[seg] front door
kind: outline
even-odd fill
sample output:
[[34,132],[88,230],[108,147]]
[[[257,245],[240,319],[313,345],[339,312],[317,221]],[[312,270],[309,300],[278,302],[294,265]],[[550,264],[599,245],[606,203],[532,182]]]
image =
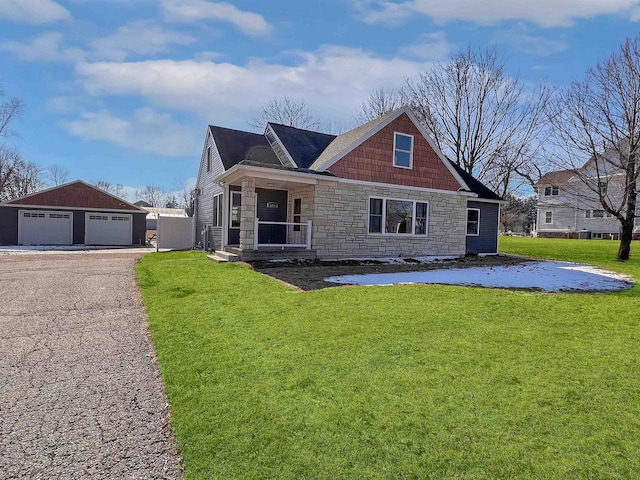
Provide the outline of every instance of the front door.
[[240,233],[241,211],[241,191],[230,191],[229,214],[228,241],[229,246],[238,246],[240,242]]
[[[287,206],[288,192],[284,190],[259,189],[256,189],[257,205],[257,217],[260,222],[286,222],[287,218]],[[263,244],[278,244],[282,245],[286,244],[286,225],[263,224],[265,225],[259,225],[258,239],[258,243]]]

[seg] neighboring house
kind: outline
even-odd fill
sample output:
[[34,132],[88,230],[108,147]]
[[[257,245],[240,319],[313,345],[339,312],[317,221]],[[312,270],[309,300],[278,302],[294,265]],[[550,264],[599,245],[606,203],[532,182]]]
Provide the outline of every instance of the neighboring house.
[[120,198],[116,197],[85,182],[78,180],[0,204],[0,245],[69,245],[74,244],[97,245],[141,245],[145,243],[145,220],[147,212]]
[[[599,198],[598,189],[602,191],[614,206],[622,200],[624,175],[617,171],[612,171],[607,175],[597,175],[594,170],[592,159],[579,169],[574,169],[555,171],[544,174],[535,185],[538,195],[537,222],[537,233],[538,237],[559,238],[605,239],[619,239],[620,224],[616,217],[604,210]],[[640,239],[640,231],[637,218],[633,238]]]
[[165,208],[148,206],[144,206],[140,205],[139,207],[148,212],[146,218],[146,227],[147,231],[153,231],[157,230],[157,222],[159,216],[168,217],[179,217],[184,218],[188,216],[185,210],[180,208]]
[[444,157],[411,111],[404,107],[338,136],[269,123],[263,135],[213,126],[207,130],[194,197],[197,237],[206,249],[236,253],[245,260],[282,257],[311,258],[361,258],[384,257],[457,256],[467,253],[496,253],[498,246],[498,225],[500,198],[471,176],[455,166]]

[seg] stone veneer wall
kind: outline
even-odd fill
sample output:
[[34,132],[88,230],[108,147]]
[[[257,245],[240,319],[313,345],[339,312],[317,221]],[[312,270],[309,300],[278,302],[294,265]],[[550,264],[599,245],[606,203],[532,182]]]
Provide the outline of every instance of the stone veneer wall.
[[[312,246],[317,252],[318,258],[379,257],[408,257],[446,255],[465,255],[467,197],[461,195],[414,191],[392,187],[355,184],[321,180],[315,187],[315,196],[313,220]],[[429,202],[428,236],[401,236],[368,234],[369,197],[381,197]]]

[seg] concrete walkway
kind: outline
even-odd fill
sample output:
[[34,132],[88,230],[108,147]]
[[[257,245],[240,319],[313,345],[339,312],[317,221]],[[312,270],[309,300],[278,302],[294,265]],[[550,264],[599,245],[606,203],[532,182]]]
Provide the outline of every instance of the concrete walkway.
[[168,408],[134,277],[133,267],[140,254],[111,253],[106,255],[30,255],[0,256],[0,478],[96,479],[181,478],[180,464],[168,422]]

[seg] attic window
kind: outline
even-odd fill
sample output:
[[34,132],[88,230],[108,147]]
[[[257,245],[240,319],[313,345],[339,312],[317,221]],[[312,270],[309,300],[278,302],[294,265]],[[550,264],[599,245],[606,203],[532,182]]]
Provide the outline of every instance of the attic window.
[[411,169],[412,168],[413,146],[413,136],[396,132],[394,133],[394,150],[393,165],[396,167]]
[[207,169],[207,173],[211,171],[211,148],[212,147],[208,146],[206,152]]
[[545,187],[544,194],[546,196],[557,196],[559,193],[559,187],[557,186],[547,186],[549,187]]

